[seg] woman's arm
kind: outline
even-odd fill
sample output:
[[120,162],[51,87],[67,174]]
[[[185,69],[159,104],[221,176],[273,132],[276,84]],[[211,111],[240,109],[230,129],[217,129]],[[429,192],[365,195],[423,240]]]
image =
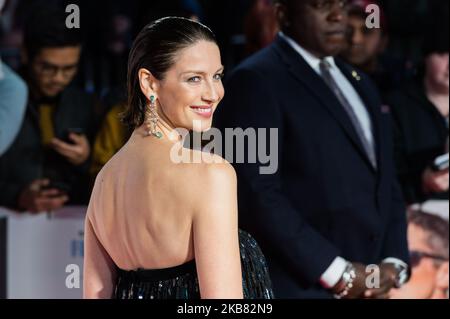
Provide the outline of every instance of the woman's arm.
[[195,255],[201,295],[203,299],[243,299],[242,278],[239,247],[237,207],[237,185],[235,172],[231,165],[227,164],[216,164],[206,167],[201,184],[197,187],[192,187],[193,191],[198,193],[195,197],[198,204],[193,218],[194,243]]
[[84,276],[83,280],[84,294],[84,298],[89,299],[109,299],[113,297],[114,289],[116,278],[116,267],[114,262],[105,250],[95,234],[93,227],[88,215],[86,218],[85,227],[84,250]]

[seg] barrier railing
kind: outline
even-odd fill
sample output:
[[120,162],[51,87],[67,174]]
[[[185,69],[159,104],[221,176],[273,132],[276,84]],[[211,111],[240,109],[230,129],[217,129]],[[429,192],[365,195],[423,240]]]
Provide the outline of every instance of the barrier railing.
[[84,223],[86,207],[66,207],[54,212],[35,215],[29,214],[18,214],[0,207],[0,298],[26,299],[30,298],[45,299],[76,299],[82,297],[82,282],[84,246]]

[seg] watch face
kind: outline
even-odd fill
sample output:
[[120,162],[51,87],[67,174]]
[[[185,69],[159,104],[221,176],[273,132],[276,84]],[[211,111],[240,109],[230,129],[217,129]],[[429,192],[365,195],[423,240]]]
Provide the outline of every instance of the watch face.
[[403,286],[408,280],[409,278],[409,274],[407,269],[404,269],[400,271],[397,277],[396,284],[397,288],[399,288]]

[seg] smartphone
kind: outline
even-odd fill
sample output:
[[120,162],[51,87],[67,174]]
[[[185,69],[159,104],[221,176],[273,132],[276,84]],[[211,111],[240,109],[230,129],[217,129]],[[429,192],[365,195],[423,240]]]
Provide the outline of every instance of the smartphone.
[[449,169],[449,153],[445,154],[436,158],[433,163],[431,168],[435,171],[437,172],[442,171]]
[[70,138],[70,134],[75,134],[80,135],[84,134],[84,129],[80,128],[67,128],[64,132],[64,133],[61,139],[63,141],[66,143],[70,144],[74,144],[74,143]]
[[71,189],[70,185],[63,182],[51,181],[48,186],[43,187],[42,191],[43,190],[56,189],[60,191],[62,193],[66,194],[70,193]]

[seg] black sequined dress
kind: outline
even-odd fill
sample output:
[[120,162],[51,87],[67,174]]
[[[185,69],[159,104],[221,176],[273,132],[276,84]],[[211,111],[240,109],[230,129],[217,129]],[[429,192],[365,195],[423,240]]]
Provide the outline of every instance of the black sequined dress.
[[[200,299],[200,293],[195,261],[192,261],[183,265],[172,268],[156,270],[118,271],[117,283],[115,289],[115,299]],[[264,256],[254,238],[240,229],[239,234],[243,282],[244,299],[273,299],[273,291],[266,261]]]

